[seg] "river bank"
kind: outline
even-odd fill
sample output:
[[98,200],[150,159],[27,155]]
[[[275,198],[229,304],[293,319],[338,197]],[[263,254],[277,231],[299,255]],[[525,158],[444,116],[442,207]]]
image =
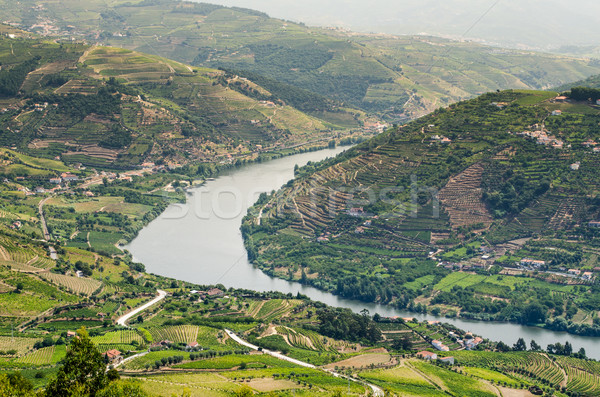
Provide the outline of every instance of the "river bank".
[[542,346],[555,343],[568,341],[577,349],[584,346],[589,356],[600,359],[600,339],[573,335],[520,324],[473,321],[457,318],[448,318],[409,312],[388,306],[345,299],[327,292],[308,286],[268,276],[249,262],[239,227],[242,219],[261,193],[267,193],[279,188],[293,178],[295,164],[301,165],[339,154],[344,148],[337,148],[287,157],[226,172],[219,177],[189,191],[186,204],[175,204],[168,207],[165,212],[140,231],[138,237],[125,247],[132,253],[134,260],[144,263],[149,272],[206,285],[220,283],[224,286],[262,291],[277,291],[294,294],[299,293],[332,306],[349,308],[356,312],[366,309],[372,314],[378,313],[382,316],[416,317],[421,320],[436,320],[451,323],[458,327],[497,341],[501,340],[508,344],[513,344],[521,337],[528,341],[533,339]]

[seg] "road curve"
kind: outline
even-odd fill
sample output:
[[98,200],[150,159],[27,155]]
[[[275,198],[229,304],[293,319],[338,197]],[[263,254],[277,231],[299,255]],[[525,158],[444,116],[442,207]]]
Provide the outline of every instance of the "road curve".
[[[379,397],[383,397],[384,393],[382,389],[372,384],[367,383],[355,378],[344,375],[331,370],[323,370],[326,372],[332,375],[332,376],[347,379],[354,382],[359,383],[370,388],[373,392],[373,396]],[[262,352],[282,360],[284,360],[303,367],[315,369],[321,369],[314,365],[283,355],[283,354],[265,349],[262,349]],[[238,343],[251,349],[255,350],[259,350],[259,347],[252,344],[242,339],[230,330],[224,329],[228,336]]]
[[117,319],[117,324],[127,328],[127,321],[134,316],[160,301],[166,297],[167,292],[162,290],[157,290],[158,296],[149,302],[129,312],[122,316]]

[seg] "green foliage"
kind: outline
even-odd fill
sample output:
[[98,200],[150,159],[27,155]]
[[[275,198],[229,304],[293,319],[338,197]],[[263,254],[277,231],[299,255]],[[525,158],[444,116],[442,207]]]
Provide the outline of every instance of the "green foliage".
[[589,100],[594,101],[600,99],[600,89],[579,86],[577,87],[573,87],[569,93],[569,97],[575,100],[585,101]]
[[34,58],[16,65],[11,68],[5,68],[4,66],[0,72],[0,95],[5,96],[14,96],[18,94],[20,88],[28,73],[29,73],[35,69],[39,63],[41,57],[34,57]]
[[106,369],[106,364],[101,354],[93,344],[85,328],[81,328],[78,332],[78,337],[73,339],[70,344],[64,362],[55,379],[50,382],[46,390],[46,395],[50,397],[87,396],[94,396],[107,385],[107,381],[105,373]]
[[320,322],[319,331],[322,334],[333,338],[354,341],[365,341],[369,343],[375,343],[381,339],[381,332],[370,318],[366,315],[360,315],[352,312],[351,310],[338,308],[339,309],[326,309],[322,310],[317,313]]

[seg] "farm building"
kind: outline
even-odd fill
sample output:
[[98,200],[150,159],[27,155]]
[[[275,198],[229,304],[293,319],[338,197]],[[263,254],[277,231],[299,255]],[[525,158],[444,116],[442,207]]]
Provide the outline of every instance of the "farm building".
[[208,291],[207,294],[210,297],[220,297],[224,295],[224,292],[217,288],[213,288]]
[[194,341],[192,342],[187,344],[186,347],[186,351],[188,351],[193,350],[198,348],[199,346],[198,342]]
[[112,350],[108,350],[105,354],[105,356],[108,362],[112,364],[120,363],[123,359],[123,358],[120,351],[115,349],[110,349]]
[[67,181],[65,182],[76,181],[79,179],[77,175],[71,173],[65,172],[66,173],[62,173],[61,176],[62,180]]
[[417,356],[422,358],[426,360],[435,360],[438,358],[437,354],[432,352],[426,351],[422,351],[417,353]]
[[476,348],[479,344],[483,342],[483,339],[479,337],[474,337],[476,338],[469,339],[465,339],[465,345],[468,351]]
[[444,351],[448,351],[450,350],[448,346],[444,345],[441,341],[437,340],[433,340],[431,343],[437,350]]
[[554,110],[553,112],[552,110],[552,115],[555,116],[562,115],[562,111],[560,110]]
[[545,265],[545,261],[541,260],[536,260],[528,258],[523,258],[520,262],[521,265],[524,266],[538,267],[543,266]]
[[351,216],[361,216],[364,214],[364,210],[363,207],[359,207],[355,208],[350,208],[352,209],[348,210],[348,214]]
[[448,357],[439,358],[440,361],[447,364],[454,365],[455,361],[454,357],[450,356]]

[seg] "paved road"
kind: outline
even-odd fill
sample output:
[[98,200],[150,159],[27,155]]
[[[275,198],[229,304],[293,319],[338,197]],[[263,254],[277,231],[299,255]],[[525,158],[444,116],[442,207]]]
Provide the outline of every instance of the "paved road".
[[[149,353],[149,351],[143,351],[145,352],[138,353],[132,356],[126,358],[122,361],[112,366],[115,368],[117,368],[122,365],[139,357],[145,356],[145,355]],[[108,364],[107,369],[111,367]]]
[[[383,390],[376,386],[362,381],[361,380],[338,373],[332,370],[323,370],[333,376],[343,378],[369,387],[372,391],[374,396],[379,397],[385,396]],[[319,368],[311,364],[283,355],[283,354],[265,349],[262,349],[262,353],[270,355],[279,359],[284,360],[303,367],[315,369],[319,369]],[[258,350],[258,347],[242,339],[230,330],[226,329],[224,330],[233,340],[242,345],[254,350]]]
[[133,310],[117,319],[117,324],[122,326],[127,327],[127,321],[134,316],[150,307],[151,306],[165,298],[168,292],[161,290],[157,290],[158,296],[151,301]]

